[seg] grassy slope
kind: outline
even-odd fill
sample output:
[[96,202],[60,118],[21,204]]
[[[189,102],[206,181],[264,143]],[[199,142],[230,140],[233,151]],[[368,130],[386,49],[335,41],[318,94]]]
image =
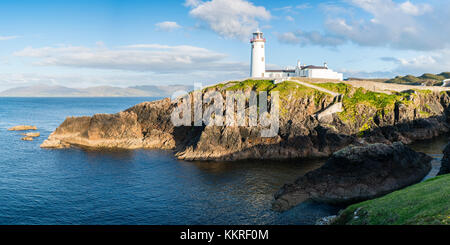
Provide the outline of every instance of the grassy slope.
[[278,84],[274,84],[272,80],[247,80],[240,82],[229,82],[225,84],[220,84],[209,87],[204,90],[215,88],[221,90],[229,91],[246,90],[251,89],[258,92],[262,91],[266,91],[271,92],[278,91],[280,95],[280,99],[284,100],[291,97],[298,98],[309,96],[314,96],[315,102],[317,103],[323,98],[324,98],[330,95],[319,91],[299,84],[295,82],[290,81],[286,81]]
[[[362,88],[356,88],[350,85],[343,83],[323,82],[325,83],[315,83],[313,84],[338,93],[343,94],[343,103],[344,111],[338,114],[341,119],[345,122],[355,123],[356,121],[361,122],[360,134],[364,136],[364,132],[370,130],[374,125],[373,118],[362,115],[357,106],[363,104],[372,108],[378,113],[382,114],[394,110],[395,104],[399,103],[406,104],[411,103],[411,97],[415,96],[413,91],[402,93],[398,93],[388,94],[369,91]],[[286,81],[275,85],[272,80],[246,80],[238,83],[238,81],[215,85],[205,89],[214,88],[227,91],[246,90],[251,89],[257,91],[279,91],[281,100],[287,100],[290,98],[299,98],[313,95],[316,106],[325,98],[329,95],[309,87],[304,86],[292,81]],[[431,91],[425,90],[416,90],[417,93],[431,93]],[[431,115],[420,114],[425,118]]]
[[[406,104],[410,99],[412,93],[395,93],[391,94],[379,93],[366,90],[362,88],[355,88],[350,85],[342,83],[316,83],[315,85],[325,88],[332,91],[337,92],[344,95],[343,100],[344,111],[339,114],[340,118],[344,121],[351,121],[355,119],[356,115],[360,114],[357,109],[357,104],[364,104],[368,106],[372,107],[379,112],[393,110],[396,103],[402,103]],[[366,125],[362,130],[366,130],[370,128],[370,125]]]
[[438,86],[442,85],[442,81],[446,79],[450,79],[450,72],[444,72],[440,74],[431,74],[427,73],[422,75],[423,76],[416,77],[411,75],[403,76],[405,77],[398,76],[385,82],[389,83],[407,84],[412,85],[420,85],[423,83],[427,83],[427,85],[431,85]]
[[437,224],[450,224],[450,174],[446,174],[426,181],[392,193],[377,199],[367,201],[350,206],[344,210],[334,222],[333,224],[370,225],[406,225]]

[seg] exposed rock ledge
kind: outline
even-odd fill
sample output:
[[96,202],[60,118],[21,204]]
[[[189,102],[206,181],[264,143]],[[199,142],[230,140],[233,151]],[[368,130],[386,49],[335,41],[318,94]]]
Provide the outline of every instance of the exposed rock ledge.
[[15,126],[11,128],[7,129],[10,131],[24,131],[33,130],[37,130],[37,127],[36,126],[22,125],[18,125],[20,126]]
[[284,211],[304,201],[311,199],[320,202],[332,204],[349,204],[375,198],[416,183],[422,180],[431,169],[431,163],[432,158],[423,153],[418,153],[398,142],[392,145],[378,144],[373,144],[365,146],[351,146],[334,153],[324,166],[301,177],[293,184],[285,185],[275,196],[275,200],[273,204],[273,209],[277,211]]
[[[101,114],[90,117],[69,117],[57,128],[41,146],[45,148],[62,148],[72,146],[103,148],[114,148],[135,149],[139,148],[156,149],[171,149],[179,159],[190,160],[223,160],[230,161],[242,159],[286,159],[310,157],[326,157],[350,144],[365,143],[390,143],[398,141],[410,143],[416,140],[429,139],[449,131],[448,121],[450,98],[447,92],[410,92],[399,95],[367,94],[367,101],[358,101],[364,98],[366,92],[347,85],[342,104],[343,112],[331,114],[320,120],[315,116],[333,104],[333,97],[316,90],[287,82],[274,85],[263,80],[260,84],[251,83],[252,88],[241,82],[237,87],[246,94],[259,85],[279,91],[282,104],[280,111],[280,129],[278,135],[272,138],[260,138],[261,127],[174,127],[171,122],[171,112],[179,102],[168,99],[152,102],[144,102],[117,114]],[[219,91],[225,96],[226,91],[233,88],[233,83],[204,89],[206,91]],[[380,96],[380,103],[372,101],[370,96]],[[356,92],[359,96],[354,100]]]

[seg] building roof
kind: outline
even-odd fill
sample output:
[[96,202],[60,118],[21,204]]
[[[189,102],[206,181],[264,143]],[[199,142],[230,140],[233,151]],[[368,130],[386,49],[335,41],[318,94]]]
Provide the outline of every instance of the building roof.
[[266,72],[282,72],[291,73],[295,73],[295,70],[266,70]]
[[[309,65],[307,66],[302,66],[301,68],[302,70],[311,69],[311,70],[314,69],[328,69],[328,67],[323,66],[319,66]],[[280,70],[266,70],[266,72],[278,72],[291,73],[295,73],[295,69],[282,69]]]
[[328,68],[324,66],[320,66],[308,65],[310,66],[305,66],[301,68],[303,69],[328,69]]

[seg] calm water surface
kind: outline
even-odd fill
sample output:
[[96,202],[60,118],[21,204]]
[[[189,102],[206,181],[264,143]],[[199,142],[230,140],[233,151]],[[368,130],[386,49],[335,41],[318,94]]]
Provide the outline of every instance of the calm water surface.
[[[337,209],[333,207],[311,203],[305,203],[290,211],[280,214],[270,210],[273,194],[285,183],[292,182],[299,176],[322,165],[323,161],[268,162],[252,161],[227,163],[213,162],[185,162],[176,160],[171,152],[147,150],[125,151],[88,151],[74,148],[61,150],[40,149],[38,145],[68,116],[91,115],[95,113],[114,113],[144,101],[155,100],[151,98],[0,98],[0,224],[312,224],[317,218],[335,213]],[[42,136],[33,142],[20,141],[20,132],[8,132],[7,128],[22,124],[37,125]]]
[[[146,150],[124,151],[88,151],[74,148],[61,150],[40,149],[38,145],[68,116],[92,115],[96,113],[114,113],[144,101],[154,100],[154,98],[0,98],[0,224],[311,224],[320,217],[334,214],[339,210],[334,207],[312,203],[305,203],[287,212],[280,214],[270,210],[273,195],[283,184],[291,182],[301,175],[322,165],[324,160],[281,162],[247,161],[230,163],[216,162],[187,162],[175,160],[171,152]],[[434,157],[434,172],[442,155],[442,149],[446,142],[446,138],[435,141],[415,144],[414,149],[424,151]],[[20,132],[8,132],[7,128],[22,124],[37,125],[42,136],[33,142],[20,141]]]

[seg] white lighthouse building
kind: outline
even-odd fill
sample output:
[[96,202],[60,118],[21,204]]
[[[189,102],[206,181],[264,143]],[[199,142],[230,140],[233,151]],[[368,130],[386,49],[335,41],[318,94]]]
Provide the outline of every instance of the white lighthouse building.
[[328,64],[325,62],[323,66],[306,65],[302,65],[299,60],[294,69],[272,70],[265,70],[265,48],[266,40],[263,36],[263,32],[257,31],[253,33],[253,37],[250,41],[251,45],[251,65],[250,76],[253,78],[273,78],[275,79],[293,77],[303,77],[312,78],[327,79],[343,81],[343,74],[334,71],[328,68]]
[[266,41],[264,37],[263,39],[263,33],[259,31],[255,31],[257,32],[253,33],[253,37],[250,41],[251,45],[251,66],[250,75],[251,77],[260,78],[265,77],[265,43]]

